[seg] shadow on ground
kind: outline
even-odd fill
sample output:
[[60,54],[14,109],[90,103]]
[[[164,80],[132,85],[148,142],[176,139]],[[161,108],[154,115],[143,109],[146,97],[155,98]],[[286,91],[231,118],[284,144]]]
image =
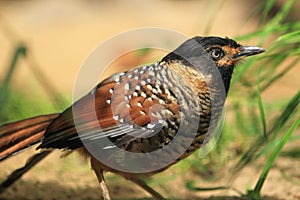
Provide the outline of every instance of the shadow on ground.
[[[20,181],[5,191],[4,193],[0,194],[0,200],[39,200],[70,200],[68,199],[77,200],[100,200],[100,193],[99,188],[85,187],[81,187],[75,188],[64,186],[56,182],[40,182]],[[133,189],[128,186],[111,185],[110,187],[112,199],[117,200],[151,200],[151,197],[142,197],[146,195],[142,191]],[[245,198],[233,196],[214,196],[206,198],[202,198],[194,196],[182,198],[179,197],[177,200],[186,200],[190,199],[199,200],[246,200]],[[264,200],[282,200],[282,199],[274,197],[263,197]]]

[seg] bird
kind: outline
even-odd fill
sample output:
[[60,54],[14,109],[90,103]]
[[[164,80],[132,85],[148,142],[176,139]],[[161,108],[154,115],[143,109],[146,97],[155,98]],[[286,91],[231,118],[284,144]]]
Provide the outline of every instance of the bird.
[[111,199],[104,177],[104,172],[111,172],[121,176],[135,183],[152,195],[156,199],[166,199],[146,183],[145,179],[157,173],[161,172],[190,155],[196,150],[206,144],[218,124],[230,86],[230,82],[236,65],[246,57],[265,52],[264,48],[253,46],[244,46],[227,37],[209,36],[196,36],[187,40],[160,60],[152,64],[138,66],[126,71],[117,73],[100,82],[96,87],[61,113],[47,114],[5,124],[0,127],[0,162],[31,147],[36,146],[37,153],[32,156],[23,167],[12,172],[0,186],[0,192],[2,192],[48,155],[55,149],[66,150],[71,152],[76,151],[85,156],[89,161],[97,177],[102,193],[102,199],[107,200]]

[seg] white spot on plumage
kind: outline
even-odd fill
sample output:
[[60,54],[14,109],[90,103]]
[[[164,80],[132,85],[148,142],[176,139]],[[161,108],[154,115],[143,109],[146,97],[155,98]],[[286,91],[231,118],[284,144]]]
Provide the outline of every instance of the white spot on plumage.
[[137,94],[139,93],[135,92],[134,91],[133,96],[137,96],[136,97],[139,95]]
[[117,146],[110,145],[112,146],[107,146],[103,148],[103,150],[115,148]]
[[138,101],[137,106],[142,107],[142,104],[139,102]]
[[154,128],[155,126],[155,124],[147,124],[147,128],[150,129]]
[[161,104],[165,104],[165,102],[163,100],[159,99],[159,103]]
[[154,77],[155,75],[156,74],[152,71],[147,72],[149,73],[149,75]]
[[162,94],[162,91],[158,85],[156,85],[157,92],[161,94]]
[[115,74],[117,75],[113,75],[113,79],[115,82],[119,82],[120,80],[120,74]]
[[137,76],[134,77],[135,80],[139,80],[139,77]]
[[117,114],[118,115],[113,115],[113,119],[115,120],[119,120],[119,115]]
[[153,94],[151,96],[152,99],[157,99],[157,96]]
[[113,94],[114,91],[113,88],[110,88],[109,91],[109,93]]
[[146,83],[143,79],[141,82],[141,85],[146,85]]
[[141,96],[145,98],[147,97],[146,93],[142,92],[141,91]]
[[107,104],[111,104],[111,100],[109,99],[107,99],[106,102]]
[[147,85],[147,87],[150,91],[151,90],[153,89],[151,85]]
[[135,89],[138,90],[142,89],[141,88],[141,86],[140,85],[136,85]]
[[127,83],[124,85],[124,89],[128,91],[130,90],[130,86],[129,83]]
[[145,112],[141,110],[140,113],[140,114],[145,115],[147,114]]
[[163,87],[165,88],[164,92],[165,90],[165,94],[170,95],[170,91],[166,88],[168,87]]
[[165,123],[165,120],[160,119],[159,118],[158,123],[163,124]]

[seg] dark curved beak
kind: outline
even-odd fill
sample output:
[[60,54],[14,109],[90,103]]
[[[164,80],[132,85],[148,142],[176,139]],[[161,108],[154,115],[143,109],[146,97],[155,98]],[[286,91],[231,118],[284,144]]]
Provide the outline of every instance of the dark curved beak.
[[242,46],[241,48],[240,46],[240,51],[236,54],[234,56],[235,59],[239,59],[245,57],[254,55],[259,54],[265,52],[265,49],[261,48],[262,47],[248,46]]

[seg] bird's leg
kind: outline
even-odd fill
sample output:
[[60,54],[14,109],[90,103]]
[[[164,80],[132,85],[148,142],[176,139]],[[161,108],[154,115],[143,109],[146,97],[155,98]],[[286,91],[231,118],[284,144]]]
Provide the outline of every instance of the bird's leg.
[[[93,169],[97,177],[100,187],[102,191],[102,194],[103,200],[111,200],[108,189],[106,185],[103,173],[103,170],[97,159],[93,157],[91,157],[91,161],[90,159],[92,169]],[[83,151],[80,153],[86,154],[88,156],[89,154],[87,152]]]
[[105,183],[105,180],[103,175],[103,171],[101,170],[95,170],[96,175],[102,191],[103,200],[111,200],[108,189]]
[[135,183],[145,190],[153,196],[153,198],[155,198],[157,200],[166,200],[165,198],[152,188],[146,183],[143,179],[135,177],[136,178],[128,179],[131,181]]

